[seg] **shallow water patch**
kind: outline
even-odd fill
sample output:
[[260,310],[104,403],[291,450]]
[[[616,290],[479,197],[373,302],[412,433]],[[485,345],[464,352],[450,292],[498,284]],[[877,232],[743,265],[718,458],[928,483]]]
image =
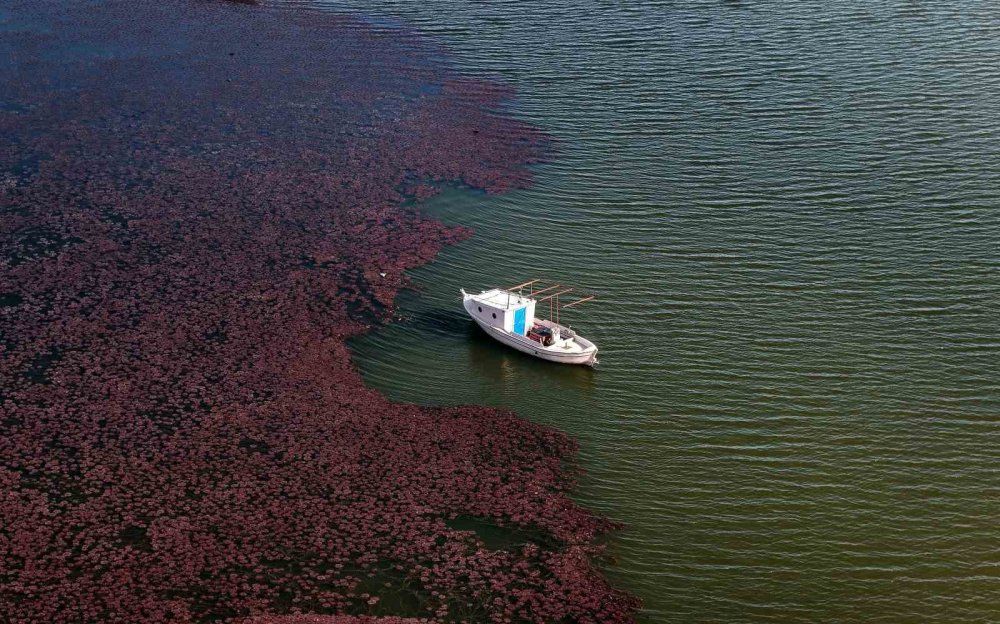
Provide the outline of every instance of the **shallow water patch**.
[[514,525],[502,525],[493,519],[464,515],[460,515],[445,521],[448,527],[454,530],[471,533],[490,550],[497,550],[516,551],[529,544],[535,544],[550,551],[561,547],[561,543],[544,530],[528,528]]

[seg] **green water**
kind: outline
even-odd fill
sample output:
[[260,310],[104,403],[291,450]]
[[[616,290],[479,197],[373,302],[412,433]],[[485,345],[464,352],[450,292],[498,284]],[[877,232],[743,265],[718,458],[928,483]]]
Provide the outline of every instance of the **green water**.
[[[337,10],[370,15],[390,28],[403,23],[439,40],[461,70],[506,81],[519,90],[511,111],[557,136],[558,149],[531,189],[494,197],[455,189],[427,203],[426,212],[447,222],[472,226],[477,235],[411,275],[421,291],[400,297],[402,320],[355,343],[356,362],[369,382],[397,400],[431,404],[480,403],[510,407],[526,418],[558,427],[579,440],[585,474],[575,495],[581,503],[628,525],[609,539],[615,562],[604,567],[613,584],[643,597],[646,622],[828,621],[951,622],[1000,621],[1000,200],[1000,23],[988,4],[885,2],[867,8],[855,3],[670,2],[488,5],[389,3],[376,9],[361,1],[324,3]],[[542,276],[598,293],[598,300],[566,315],[568,322],[602,348],[598,371],[535,361],[489,340],[464,317],[458,292],[523,281]]]

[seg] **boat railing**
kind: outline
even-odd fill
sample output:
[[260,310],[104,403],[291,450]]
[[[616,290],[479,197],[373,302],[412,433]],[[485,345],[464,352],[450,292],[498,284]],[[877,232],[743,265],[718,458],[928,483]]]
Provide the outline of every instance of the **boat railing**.
[[[548,280],[536,278],[511,287],[502,289],[510,293],[516,291],[521,295],[533,299],[537,302],[549,301],[549,319],[559,324],[560,310],[578,305],[596,299],[596,295],[585,295],[575,300],[565,304],[561,304],[560,297],[575,291],[575,288],[567,288],[558,283],[548,283],[551,285],[544,285]],[[537,296],[544,293],[549,293],[542,297]],[[528,293],[524,293],[524,288],[528,288]]]

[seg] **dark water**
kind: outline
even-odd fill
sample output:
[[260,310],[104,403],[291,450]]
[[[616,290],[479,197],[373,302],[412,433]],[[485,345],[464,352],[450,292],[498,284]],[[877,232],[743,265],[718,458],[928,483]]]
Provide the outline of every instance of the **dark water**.
[[[388,28],[405,23],[440,40],[463,70],[497,76],[519,90],[514,111],[558,137],[558,152],[530,190],[493,197],[455,190],[427,204],[430,214],[475,228],[476,236],[412,275],[424,291],[401,299],[404,320],[354,345],[366,379],[396,399],[426,403],[491,403],[570,432],[582,445],[579,501],[629,525],[609,540],[617,563],[606,570],[614,583],[643,597],[648,622],[824,621],[1000,622],[1000,311],[1000,19],[987,3],[709,2],[434,4],[399,2],[373,6],[360,2],[326,2],[335,9],[372,15]],[[488,341],[463,317],[457,291],[513,283],[541,275],[599,292],[601,299],[568,318],[603,349],[599,371],[544,365]]]

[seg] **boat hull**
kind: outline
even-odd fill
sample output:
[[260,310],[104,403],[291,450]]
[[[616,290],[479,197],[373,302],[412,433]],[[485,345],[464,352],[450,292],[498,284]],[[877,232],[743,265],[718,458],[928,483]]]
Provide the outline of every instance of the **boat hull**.
[[[597,350],[596,346],[582,338],[576,337],[577,342],[581,344],[582,350],[574,352],[567,352],[557,349],[546,347],[531,339],[485,323],[476,317],[469,307],[471,298],[467,298],[463,303],[466,310],[479,327],[491,337],[500,342],[519,351],[547,361],[566,364],[595,366],[597,362]],[[553,323],[546,323],[550,325],[556,325]]]

